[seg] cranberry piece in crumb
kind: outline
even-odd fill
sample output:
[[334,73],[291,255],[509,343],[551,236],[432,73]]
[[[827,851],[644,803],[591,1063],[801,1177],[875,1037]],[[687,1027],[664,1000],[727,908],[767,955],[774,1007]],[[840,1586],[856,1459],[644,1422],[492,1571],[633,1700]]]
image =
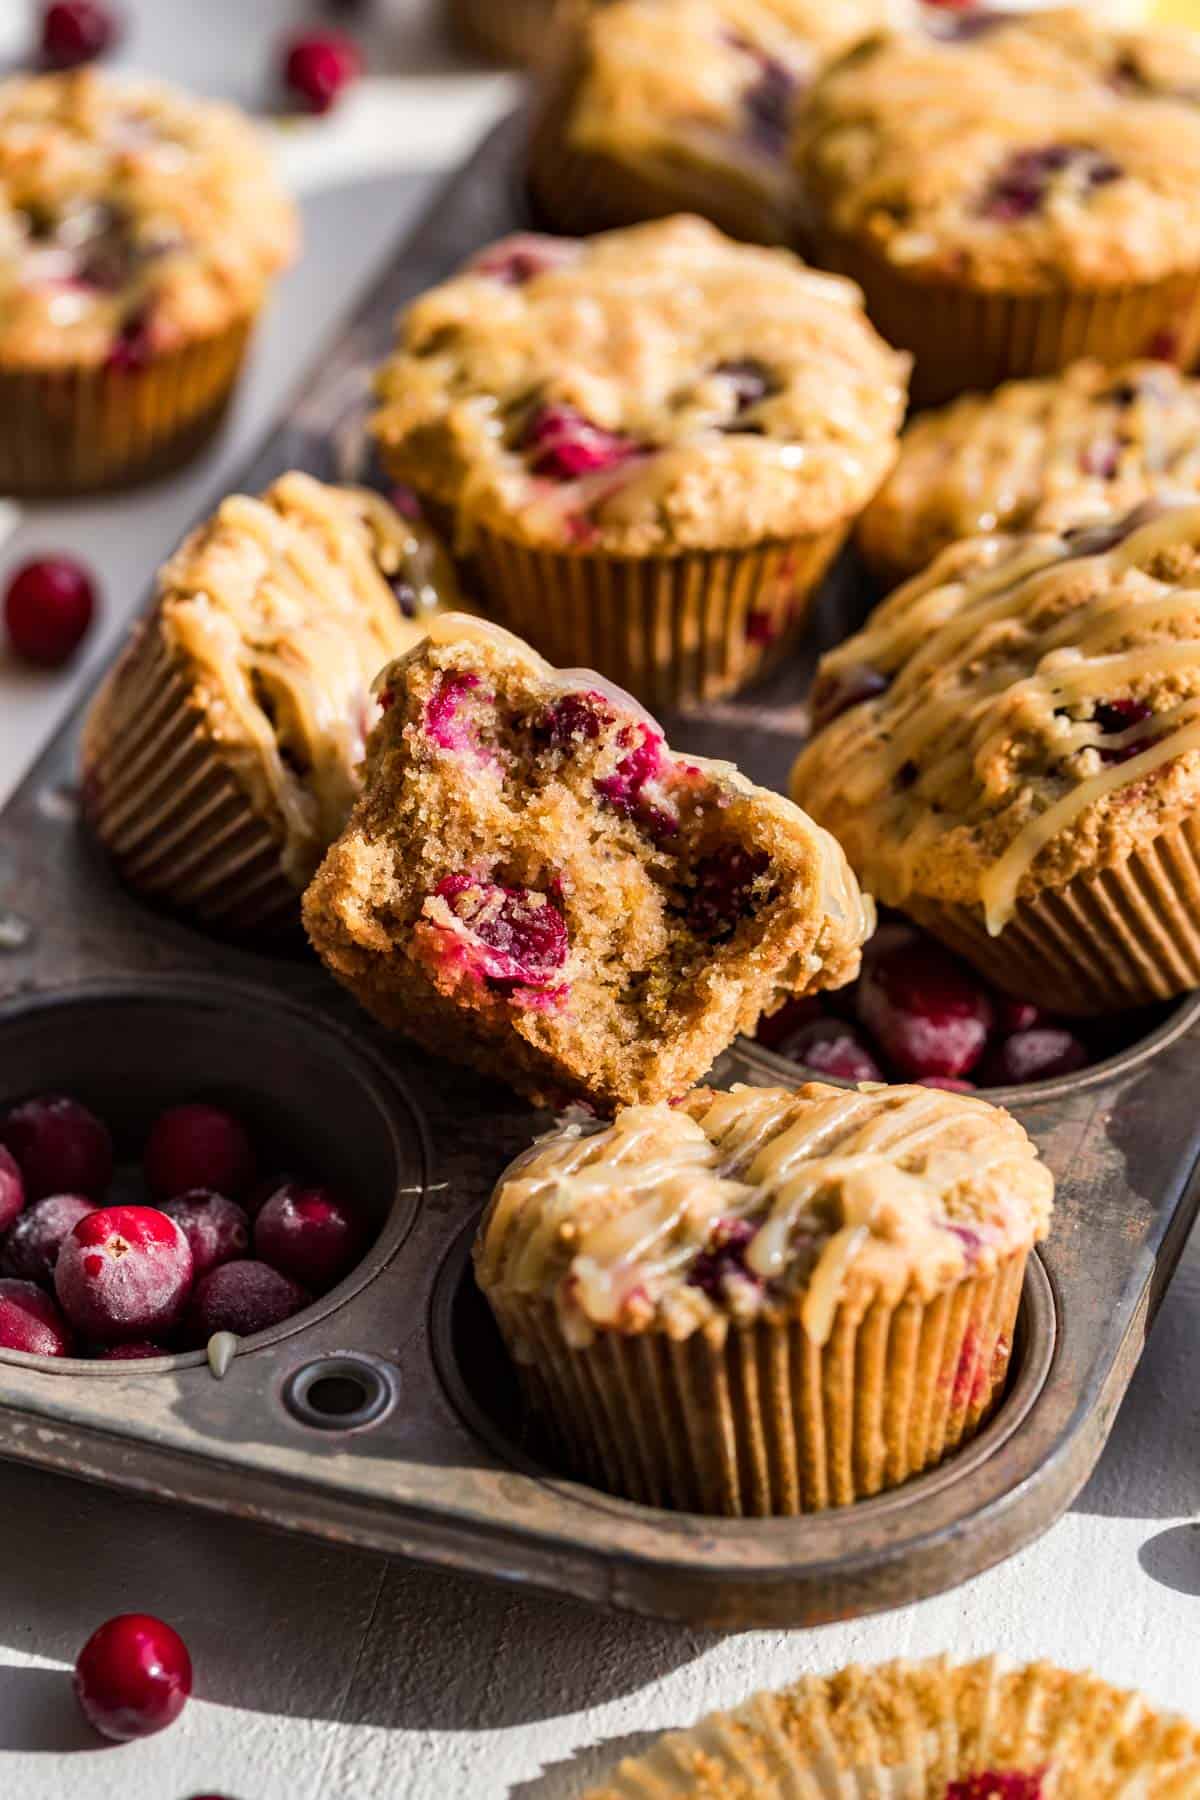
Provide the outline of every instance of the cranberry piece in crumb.
[[143,309],[131,315],[121,323],[114,338],[106,360],[108,368],[128,373],[137,373],[148,367],[157,351],[152,315]]
[[766,852],[751,852],[731,843],[720,847],[696,863],[694,885],[686,899],[686,916],[693,930],[715,943],[730,937],[742,919],[751,913],[753,895],[770,865]]
[[474,273],[486,275],[506,285],[519,286],[540,274],[566,265],[576,260],[580,250],[577,242],[534,233],[516,233],[487,248],[474,258],[468,266]]
[[1125,173],[1120,164],[1106,154],[1087,145],[1051,145],[1022,150],[1011,155],[991,184],[984,198],[982,212],[988,217],[999,222],[1011,222],[1026,218],[1040,211],[1055,180],[1069,175],[1083,197],[1120,178]]
[[305,110],[315,114],[328,112],[343,90],[362,75],[363,65],[359,49],[352,39],[339,31],[299,36],[285,46],[282,78],[289,93]]
[[522,438],[523,446],[533,453],[531,466],[534,472],[561,481],[572,481],[591,473],[615,467],[641,453],[644,447],[626,436],[595,425],[573,406],[548,403],[536,407],[526,423]]
[[461,722],[458,716],[464,697],[480,686],[480,677],[472,672],[450,670],[440,673],[425,709],[424,726],[428,734],[439,747],[450,750],[461,750],[475,747],[471,725]]
[[757,405],[777,388],[766,366],[754,357],[721,362],[712,372],[728,381],[731,386],[737,416]]
[[867,1046],[848,1023],[835,1019],[818,1019],[803,1027],[782,1048],[783,1054],[819,1074],[852,1082],[882,1082],[886,1077]]
[[812,705],[812,730],[818,732],[847,710],[886,691],[890,684],[889,678],[880,671],[866,664],[853,664],[821,676],[814,689]]
[[1059,1028],[1041,1027],[1013,1033],[990,1052],[981,1073],[985,1086],[1017,1085],[1062,1076],[1084,1068],[1091,1060],[1085,1045],[1070,1032]]
[[792,116],[800,84],[790,69],[775,58],[764,54],[759,57],[761,71],[757,78],[744,93],[742,101],[750,138],[757,147],[769,155],[779,155],[785,150],[791,130]]
[[87,1721],[102,1735],[119,1743],[151,1735],[170,1725],[179,1716],[192,1690],[192,1667],[187,1647],[175,1629],[150,1615],[131,1613],[111,1618],[90,1637],[76,1660],[74,1682],[76,1696]]
[[[1103,734],[1115,736],[1123,733],[1151,718],[1154,711],[1149,704],[1126,698],[1113,701],[1101,701],[1096,704],[1093,711],[1093,719]],[[1123,763],[1147,748],[1148,739],[1140,739],[1122,746],[1098,747],[1098,753],[1103,763],[1110,765]]]
[[1041,1772],[1004,1772],[986,1771],[952,1782],[947,1787],[945,1800],[1043,1800],[1043,1784]]
[[174,1326],[193,1286],[192,1250],[179,1226],[158,1209],[140,1206],[99,1208],[82,1218],[61,1245],[54,1275],[55,1292],[64,1312],[79,1332],[104,1344],[151,1337]]
[[549,705],[535,725],[537,735],[546,740],[552,749],[570,750],[581,741],[595,741],[603,728],[613,722],[614,717],[603,695],[589,691],[564,694]]
[[20,1166],[27,1198],[30,1202],[48,1195],[70,1193],[99,1198],[112,1180],[113,1156],[111,1136],[102,1121],[75,1100],[62,1096],[45,1096],[29,1100],[11,1111],[0,1129],[0,1138]]
[[240,1337],[250,1336],[284,1322],[309,1304],[312,1296],[301,1286],[261,1261],[246,1259],[222,1264],[208,1273],[196,1285],[185,1319],[185,1330],[190,1342],[203,1346],[215,1332],[229,1331]]
[[21,566],[11,578],[5,596],[5,620],[8,637],[14,651],[24,662],[41,667],[60,667],[74,655],[90,626],[96,609],[96,592],[91,577],[81,564],[65,555],[34,559]]
[[250,1222],[248,1214],[240,1205],[221,1194],[207,1189],[195,1189],[164,1203],[163,1211],[177,1223],[187,1239],[193,1258],[194,1279],[198,1280],[212,1268],[248,1254],[250,1239]]
[[73,1340],[70,1326],[57,1305],[44,1290],[31,1281],[16,1279],[0,1279],[0,1348],[51,1357],[64,1357],[73,1354]]
[[970,1073],[985,1052],[994,1014],[988,995],[966,966],[940,945],[900,930],[865,960],[857,995],[858,1020],[878,1043],[889,1063],[903,1076],[918,1080],[927,1077],[960,1078]]
[[143,1166],[148,1187],[155,1200],[168,1200],[202,1187],[237,1199],[253,1183],[256,1162],[249,1138],[241,1123],[225,1110],[206,1104],[184,1104],[162,1113],[153,1126],[145,1148]]
[[779,637],[779,626],[771,613],[760,609],[753,609],[747,613],[745,625],[745,638],[748,643],[760,646],[768,646]]
[[103,1348],[97,1351],[94,1360],[105,1361],[130,1361],[145,1360],[165,1356],[171,1353],[168,1349],[147,1340],[136,1340],[131,1342]]
[[352,1268],[364,1247],[367,1236],[362,1218],[329,1188],[290,1183],[280,1188],[263,1206],[254,1226],[254,1250],[260,1259],[317,1294],[327,1292]]
[[619,742],[629,748],[612,775],[598,779],[594,784],[597,792],[623,816],[634,820],[642,830],[658,841],[671,836],[678,830],[678,819],[671,811],[647,798],[644,789],[663,774],[664,766],[664,741],[660,733],[646,724],[639,723],[623,728]]
[[22,1280],[47,1284],[51,1282],[62,1243],[80,1220],[96,1208],[93,1201],[79,1195],[52,1195],[34,1203],[16,1221],[9,1232],[0,1255],[0,1266],[4,1274]]
[[25,1190],[19,1167],[10,1152],[0,1144],[0,1233],[8,1231],[25,1208]]
[[532,889],[503,886],[463,874],[445,877],[435,889],[478,946],[476,974],[499,986],[541,986],[551,979],[566,962],[570,946],[568,929],[560,911],[549,897]]
[[99,0],[54,0],[43,7],[41,22],[41,55],[46,66],[61,70],[80,66],[105,54],[114,44],[118,35],[118,23],[110,8]]
[[735,1218],[717,1220],[705,1249],[694,1261],[687,1277],[688,1284],[699,1288],[716,1302],[723,1297],[727,1277],[736,1276],[760,1284],[760,1278],[747,1271],[745,1260],[746,1249],[756,1234],[757,1227],[749,1221]]

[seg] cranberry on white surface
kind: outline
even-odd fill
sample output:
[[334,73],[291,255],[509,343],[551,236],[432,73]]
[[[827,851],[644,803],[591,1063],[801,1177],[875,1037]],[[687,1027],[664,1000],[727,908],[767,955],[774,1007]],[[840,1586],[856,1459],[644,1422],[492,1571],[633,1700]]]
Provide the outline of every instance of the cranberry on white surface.
[[108,1620],[87,1641],[76,1662],[74,1682],[78,1703],[91,1726],[104,1736],[119,1743],[151,1735],[171,1725],[183,1710],[192,1688],[192,1668],[188,1650],[179,1634],[163,1621],[147,1614],[127,1613]]
[[87,569],[70,557],[56,556],[35,559],[21,566],[10,579],[4,601],[5,624],[12,649],[23,661],[39,667],[57,668],[72,658],[90,627],[96,608],[96,591]]

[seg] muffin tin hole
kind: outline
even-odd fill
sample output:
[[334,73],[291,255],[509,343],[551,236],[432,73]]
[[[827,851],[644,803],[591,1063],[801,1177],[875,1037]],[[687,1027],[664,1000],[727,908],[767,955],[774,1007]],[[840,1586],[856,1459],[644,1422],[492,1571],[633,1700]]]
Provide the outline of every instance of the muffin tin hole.
[[391,1411],[397,1396],[395,1373],[381,1362],[357,1353],[326,1356],[303,1365],[288,1377],[283,1390],[284,1404],[299,1422],[317,1430],[353,1430],[376,1424]]

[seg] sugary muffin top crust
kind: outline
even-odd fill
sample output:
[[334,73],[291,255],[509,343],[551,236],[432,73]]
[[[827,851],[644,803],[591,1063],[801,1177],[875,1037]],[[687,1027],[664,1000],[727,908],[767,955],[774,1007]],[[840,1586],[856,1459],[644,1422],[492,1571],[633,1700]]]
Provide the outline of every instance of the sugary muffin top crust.
[[990,394],[971,394],[915,418],[903,436],[898,464],[859,522],[859,540],[869,561],[892,577],[919,572],[947,544],[969,536],[999,531],[1060,530],[1123,515],[1156,491],[1200,492],[1200,383],[1186,378],[1171,364],[1141,361],[1114,368],[1083,361],[1054,379],[1012,381]]
[[[1097,289],[1161,279],[1200,260],[1200,116],[1193,99],[1178,98],[1155,82],[1169,52],[1138,34],[1107,32],[1075,15],[1048,15],[950,35],[877,37],[851,51],[817,82],[798,122],[795,151],[802,182],[825,228],[859,242],[904,272],[943,284],[1035,294],[1067,286]],[[1179,39],[1177,78],[1200,92],[1200,52]]]
[[262,143],[249,121],[231,107],[195,99],[154,81],[115,80],[87,70],[70,74],[11,78],[0,85],[0,361],[25,366],[88,365],[141,366],[156,354],[218,332],[257,309],[269,280],[294,254],[297,238],[296,212],[276,180]]
[[375,431],[395,473],[457,508],[462,529],[480,522],[531,546],[632,555],[742,546],[822,529],[860,508],[890,469],[904,404],[907,362],[874,333],[854,284],[810,270],[788,252],[736,245],[701,220],[681,216],[581,241],[522,238],[492,246],[457,276],[414,302],[402,322],[400,348],[381,373]]
[[1200,795],[1200,505],[1149,502],[1122,521],[1070,534],[975,538],[951,547],[876,610],[864,629],[822,660],[813,696],[817,735],[799,758],[792,777],[793,796],[840,839],[859,878],[881,901],[901,905],[913,893],[947,903],[980,904],[993,935],[1001,931],[1017,902],[1095,868],[1112,866],[1195,812]]
[[732,1321],[796,1315],[814,1343],[826,1343],[839,1306],[861,1315],[877,1298],[894,1303],[910,1291],[928,1300],[972,1273],[985,1273],[1046,1235],[1052,1206],[1053,1178],[1017,1121],[980,1099],[922,1087],[863,1087],[855,1091],[810,1082],[797,1090],[738,1086],[728,1092],[697,1088],[679,1104],[622,1109],[611,1124],[569,1123],[537,1142],[501,1176],[480,1230],[475,1263],[484,1290],[553,1299],[568,1342],[587,1345],[600,1330],[661,1330],[680,1339],[701,1328],[720,1337]]

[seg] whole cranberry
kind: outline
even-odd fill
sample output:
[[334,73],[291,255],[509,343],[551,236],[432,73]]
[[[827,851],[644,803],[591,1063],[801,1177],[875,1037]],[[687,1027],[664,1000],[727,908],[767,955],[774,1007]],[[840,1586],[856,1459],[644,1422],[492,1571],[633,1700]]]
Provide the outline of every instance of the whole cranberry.
[[825,1017],[821,996],[810,995],[786,1002],[776,1013],[761,1019],[756,1031],[756,1041],[783,1054],[789,1054],[787,1046],[801,1028]]
[[1038,1005],[1032,1002],[1014,999],[1004,995],[997,995],[995,1002],[995,1029],[1003,1035],[1024,1031],[1048,1022],[1047,1016]]
[[53,0],[43,6],[41,24],[41,50],[43,62],[51,68],[64,69],[75,67],[100,57],[114,44],[118,35],[118,23],[110,9],[99,0]]
[[241,1206],[222,1195],[205,1189],[197,1189],[165,1203],[163,1209],[182,1229],[191,1249],[196,1281],[217,1265],[246,1255],[250,1242],[250,1221],[247,1213]]
[[61,1246],[66,1237],[83,1217],[95,1210],[95,1202],[79,1195],[62,1194],[45,1197],[27,1209],[10,1229],[0,1256],[0,1266],[5,1274],[21,1280],[50,1284]]
[[228,1331],[238,1336],[251,1336],[285,1321],[310,1303],[311,1295],[299,1285],[261,1261],[241,1260],[218,1265],[197,1283],[184,1322],[189,1341],[202,1347],[215,1332]]
[[34,559],[21,566],[10,579],[5,596],[5,623],[13,651],[26,663],[51,668],[62,666],[70,659],[86,634],[94,616],[97,598],[93,581],[81,564],[65,555]]
[[266,1203],[282,1187],[293,1184],[303,1185],[295,1175],[289,1172],[278,1172],[256,1182],[240,1202],[251,1220],[255,1219]]
[[255,1160],[249,1137],[240,1123],[227,1111],[205,1104],[187,1104],[165,1111],[153,1125],[146,1145],[143,1162],[145,1177],[152,1196],[161,1202],[198,1189],[206,1189],[237,1199],[254,1180]]
[[0,1279],[0,1348],[51,1357],[70,1356],[73,1352],[73,1340],[69,1325],[52,1299],[34,1283],[22,1280]]
[[362,73],[362,58],[355,42],[342,32],[326,32],[293,38],[284,49],[283,79],[289,93],[309,112],[319,115],[327,112],[345,87],[353,83]]
[[878,1063],[852,1025],[837,1019],[818,1019],[804,1026],[781,1047],[782,1053],[816,1073],[852,1082],[880,1082],[886,1079]]
[[101,1348],[95,1352],[94,1360],[107,1361],[132,1361],[156,1358],[168,1355],[170,1351],[162,1346],[146,1340],[136,1340],[128,1343]]
[[959,1078],[970,1073],[984,1053],[993,1021],[991,1001],[979,982],[957,958],[929,939],[903,932],[890,938],[865,961],[857,993],[857,1016],[899,1074],[917,1080],[931,1076]]
[[1059,1028],[1040,1027],[1015,1033],[996,1046],[988,1055],[981,1074],[985,1086],[1017,1085],[1062,1076],[1084,1068],[1091,1059],[1085,1045],[1070,1032]]
[[927,1087],[944,1091],[959,1093],[971,1093],[975,1091],[977,1084],[966,1079],[938,1076],[922,1077],[918,1084]]
[[11,1111],[0,1128],[0,1138],[20,1166],[28,1201],[55,1194],[72,1194],[101,1198],[113,1175],[113,1150],[111,1137],[105,1124],[81,1104],[65,1096],[52,1095],[33,1098]]
[[175,1629],[149,1614],[128,1613],[110,1619],[91,1636],[76,1661],[74,1683],[78,1702],[89,1723],[104,1737],[122,1742],[151,1735],[170,1725],[179,1716],[192,1689],[192,1667],[187,1647]]
[[361,1215],[329,1188],[289,1183],[277,1190],[261,1209],[254,1226],[254,1246],[258,1258],[317,1294],[329,1291],[356,1262],[364,1246],[366,1233]]
[[164,1212],[141,1206],[117,1206],[98,1209],[81,1219],[61,1245],[54,1278],[55,1290],[64,1312],[80,1332],[103,1345],[153,1337],[177,1323],[193,1285],[192,1254],[184,1233]]
[[25,1207],[25,1189],[19,1166],[9,1151],[0,1144],[0,1232],[8,1231]]

